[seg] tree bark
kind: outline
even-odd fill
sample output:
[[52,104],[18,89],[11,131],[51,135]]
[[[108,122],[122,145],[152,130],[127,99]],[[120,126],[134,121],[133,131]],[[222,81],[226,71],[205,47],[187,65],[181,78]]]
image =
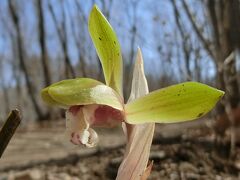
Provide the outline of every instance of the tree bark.
[[223,86],[226,93],[225,98],[224,108],[220,106],[217,109],[223,112],[225,111],[228,117],[225,121],[230,121],[231,127],[231,155],[235,154],[235,126],[237,119],[231,112],[238,107],[240,99],[239,89],[238,84],[237,78],[236,57],[234,54],[239,47],[240,35],[240,24],[239,20],[240,16],[240,1],[236,0],[229,0],[213,1],[209,0],[207,5],[211,22],[211,24],[213,29],[215,53],[215,57],[217,62],[218,70],[218,83]]
[[19,60],[17,55],[16,38],[14,33],[14,29],[9,26],[9,24],[8,20],[3,17],[1,13],[0,15],[0,21],[2,21],[3,25],[3,26],[5,29],[5,30],[9,36],[11,45],[12,54],[12,58],[10,64],[11,62],[11,69],[13,73],[13,79],[15,80],[16,84],[15,90],[16,92],[17,107],[20,111],[21,109],[21,101],[22,97],[21,82],[21,74],[19,66]]
[[75,72],[70,60],[68,53],[67,34],[65,22],[65,14],[63,6],[61,1],[62,15],[63,19],[61,25],[61,29],[58,25],[57,18],[55,14],[52,6],[51,3],[48,3],[49,10],[54,22],[60,42],[60,46],[61,45],[64,57],[65,69],[65,74],[66,78],[74,78],[76,77]]
[[41,55],[41,59],[43,68],[44,84],[45,86],[49,86],[51,83],[51,77],[49,68],[49,64],[48,60],[46,44],[45,35],[45,21],[43,11],[44,11],[43,8],[42,2],[43,1],[39,0],[37,2],[37,10],[39,19],[38,24],[39,33],[38,31],[39,36],[39,40]]
[[0,159],[8,144],[15,132],[21,121],[20,112],[17,110],[12,110],[9,115],[2,128],[0,131]]
[[193,18],[188,6],[184,0],[183,1],[183,6],[186,13],[197,35],[203,44],[204,47],[214,60],[215,62],[217,73],[217,84],[218,88],[226,91],[226,100],[230,102],[231,108],[235,108],[237,106],[240,99],[237,78],[236,63],[235,59],[228,63],[224,63],[225,59],[234,51],[239,44],[239,39],[237,42],[234,38],[239,38],[239,26],[237,26],[239,23],[239,19],[236,17],[240,17],[239,12],[239,0],[223,0],[219,1],[209,0],[207,2],[207,7],[211,28],[212,26],[213,37],[212,41],[207,40],[201,32],[199,28]]
[[229,103],[231,108],[236,108],[240,100],[238,84],[237,77],[236,62],[235,57],[231,58],[232,59],[228,61],[224,61],[229,57],[231,53],[235,52],[238,47],[239,49],[240,34],[239,36],[240,30],[240,26],[239,19],[236,19],[236,17],[240,17],[239,13],[239,9],[240,3],[236,0],[231,0],[213,1],[209,0],[207,5],[213,31],[215,53],[215,58],[217,63],[218,71],[218,84],[220,88],[226,91],[226,99]]
[[22,40],[20,26],[19,22],[19,18],[16,12],[16,9],[15,9],[13,0],[9,0],[8,5],[10,13],[14,26],[16,30],[17,38],[16,36],[17,48],[18,54],[21,68],[23,72],[26,82],[27,89],[32,103],[35,111],[39,120],[45,119],[44,116],[44,115],[41,110],[34,95],[34,93],[30,78],[29,74],[28,73],[26,64],[24,58],[24,48],[23,50],[24,45]]
[[[185,32],[184,28],[181,23],[180,20],[180,14],[176,5],[176,1],[175,0],[171,0],[173,6],[175,19],[176,23],[177,26],[181,36],[182,42],[182,47],[184,55],[185,64],[186,72],[186,80],[192,80],[192,77],[190,67],[190,50],[191,50],[190,48],[189,41],[187,37],[188,37]],[[196,68],[195,70],[197,71]]]
[[[73,19],[70,14],[70,10],[71,11],[68,7],[68,11],[71,21],[70,19],[72,33],[74,37],[74,41],[76,45],[77,49],[79,62],[81,70],[81,75],[85,77],[87,76],[86,68],[85,57],[85,53],[83,48],[81,44],[82,43],[86,42],[86,40],[82,38],[79,37],[77,32],[76,31],[74,23],[72,19]],[[79,1],[75,1],[76,6],[78,10],[78,18],[80,19],[80,23],[82,26],[87,25],[87,21],[82,13],[81,15],[82,9]]]

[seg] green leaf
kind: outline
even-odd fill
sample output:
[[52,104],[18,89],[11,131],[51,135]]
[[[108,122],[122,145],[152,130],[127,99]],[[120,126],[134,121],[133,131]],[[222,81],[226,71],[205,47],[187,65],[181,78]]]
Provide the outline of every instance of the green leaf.
[[107,105],[112,107],[116,109],[122,110],[123,108],[123,101],[121,97],[111,88],[98,81],[92,79],[86,78],[77,78],[75,79],[70,79],[61,81],[54,84],[44,89],[43,89],[41,94],[44,101],[50,105],[65,106],[79,105],[98,104]]
[[115,32],[107,20],[101,12],[95,4],[91,11],[88,24],[89,30],[89,32],[98,55],[100,59],[102,65],[105,78],[106,84],[111,87],[121,95],[122,95],[122,57],[121,52],[120,45]]
[[145,96],[135,100],[126,105],[125,109],[126,111],[126,121],[133,124],[152,122],[161,123],[170,123],[186,121],[195,119],[200,117],[204,115],[212,109],[220,98],[224,95],[224,92],[203,84],[195,82],[187,82],[175,85],[162,89],[153,92]]

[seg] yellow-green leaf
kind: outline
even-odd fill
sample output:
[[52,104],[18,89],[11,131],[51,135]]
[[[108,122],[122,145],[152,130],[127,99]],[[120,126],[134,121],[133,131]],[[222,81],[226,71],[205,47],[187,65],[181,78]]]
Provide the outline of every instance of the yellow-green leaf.
[[218,101],[224,94],[224,92],[203,84],[195,82],[187,82],[175,85],[152,92],[145,96],[135,100],[126,105],[125,109],[126,111],[126,121],[133,124],[152,122],[161,123],[171,123],[192,120],[200,117],[204,115],[212,109]]
[[120,96],[111,88],[98,81],[92,79],[86,78],[78,78],[74,79],[70,79],[61,81],[54,84],[44,89],[43,89],[41,94],[44,101],[49,104],[51,105],[64,106],[81,105],[96,104],[101,104],[110,106],[116,109],[122,110],[123,108],[123,102]]
[[121,95],[122,93],[122,57],[121,52],[120,45],[115,32],[107,20],[95,4],[91,11],[88,24],[89,28],[89,32],[98,55],[102,65],[105,78],[106,84],[111,87]]

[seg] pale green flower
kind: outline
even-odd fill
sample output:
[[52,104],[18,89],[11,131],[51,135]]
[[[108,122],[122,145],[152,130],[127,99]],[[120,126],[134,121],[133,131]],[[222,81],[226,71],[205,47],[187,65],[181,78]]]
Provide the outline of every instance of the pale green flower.
[[119,169],[117,179],[139,179],[143,176],[148,160],[150,148],[154,131],[154,123],[172,123],[192,120],[201,117],[210,111],[224,94],[224,92],[200,83],[194,82],[187,82],[175,85],[148,93],[148,87],[143,68],[143,62],[140,50],[139,48],[133,76],[131,96],[125,105],[122,93],[122,57],[119,42],[114,31],[109,23],[98,8],[94,6],[90,14],[89,21],[89,32],[101,62],[104,74],[106,85],[96,80],[88,78],[80,78],[64,80],[53,84],[43,89],[41,94],[44,101],[51,105],[66,108],[66,129],[71,142],[78,145],[82,144],[88,147],[92,147],[96,145],[98,141],[97,133],[91,127],[95,126],[112,127],[119,124],[123,124],[128,140],[127,148],[125,153],[124,160]]

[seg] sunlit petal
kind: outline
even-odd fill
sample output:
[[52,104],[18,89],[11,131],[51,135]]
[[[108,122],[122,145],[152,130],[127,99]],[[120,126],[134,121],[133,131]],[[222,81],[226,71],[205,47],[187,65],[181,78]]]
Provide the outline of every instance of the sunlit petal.
[[71,79],[65,80],[55,83],[48,87],[44,89],[43,89],[41,94],[44,101],[49,104],[51,105],[68,106],[81,105],[98,104],[107,105],[114,108],[119,110],[123,110],[123,99],[111,88],[98,81],[88,78],[78,78],[74,79]]
[[179,122],[197,119],[197,118],[201,117],[210,111],[224,94],[224,92],[211,87],[207,85],[196,82],[186,82],[179,84],[170,86],[150,93],[143,97],[137,99],[129,103],[125,106],[127,122],[134,124],[138,124],[150,122],[163,123],[170,123]]
[[90,15],[88,24],[89,28],[89,32],[93,42],[102,65],[105,78],[106,84],[122,95],[122,58],[120,46],[117,36],[110,24],[101,12],[96,5],[92,8]]
[[[128,140],[123,162],[122,162],[118,171],[117,180],[137,180],[145,178],[149,175],[148,171],[145,171],[146,169],[149,157],[150,149],[154,132],[155,124],[151,123],[139,125],[132,125],[125,123],[122,125],[126,127],[126,132]],[[144,95],[148,93],[148,87],[144,72],[143,66],[143,62],[141,52],[139,48],[137,56],[133,75],[132,86],[129,102]]]

